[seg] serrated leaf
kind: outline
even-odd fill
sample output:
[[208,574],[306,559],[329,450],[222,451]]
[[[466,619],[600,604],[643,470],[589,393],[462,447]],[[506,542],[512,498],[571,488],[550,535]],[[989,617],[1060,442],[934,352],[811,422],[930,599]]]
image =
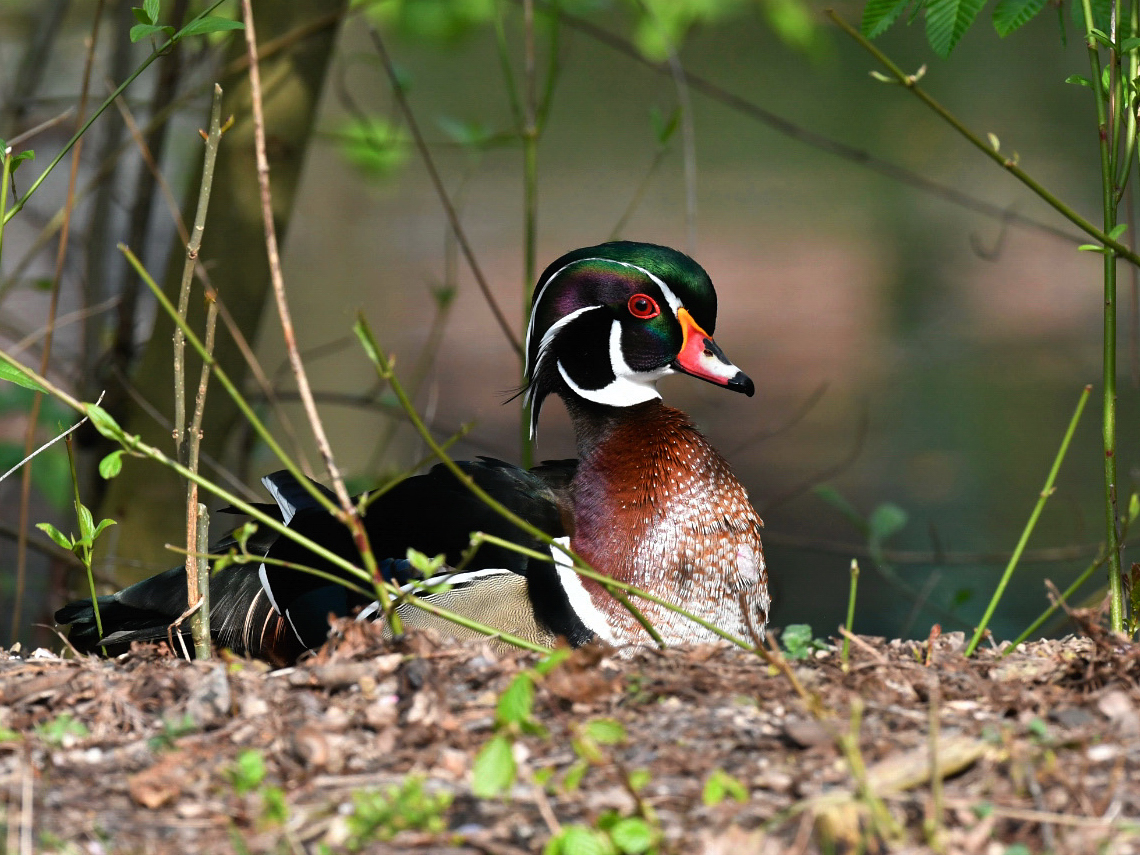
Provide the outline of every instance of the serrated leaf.
[[494,797],[508,788],[513,784],[517,771],[510,740],[503,734],[496,734],[479,751],[474,762],[472,790],[477,797],[484,798]]
[[520,724],[530,720],[534,695],[534,684],[532,679],[528,674],[522,673],[515,677],[500,696],[496,710],[496,719],[499,724],[513,723]]
[[890,28],[910,3],[910,0],[870,0],[865,5],[860,26],[864,35],[869,38],[875,38]]
[[652,846],[654,839],[653,831],[647,822],[641,817],[628,817],[618,821],[609,830],[610,838],[618,850],[626,855],[640,855],[645,852]]
[[926,9],[926,33],[930,47],[940,56],[946,59],[974,21],[984,5],[985,0],[929,0]]
[[869,539],[875,542],[882,543],[907,525],[908,517],[907,511],[890,502],[882,504],[875,508],[868,520],[869,530]]
[[177,39],[220,32],[244,29],[244,22],[215,16],[208,16],[193,21],[177,33]]
[[15,367],[8,363],[0,362],[0,380],[6,380],[20,386],[34,391],[47,392],[45,388]]
[[119,475],[122,469],[122,459],[124,452],[122,449],[113,451],[107,455],[100,461],[98,469],[100,475],[104,480],[109,480]]
[[151,23],[157,23],[160,15],[161,7],[160,0],[143,0],[143,9],[148,18]]
[[601,745],[615,745],[623,743],[627,737],[625,727],[618,721],[611,719],[594,719],[586,723],[584,730],[586,735],[595,742]]
[[993,11],[993,24],[999,36],[1004,37],[1012,33],[1033,19],[1045,7],[1045,0],[999,0]]
[[54,543],[64,549],[70,550],[72,546],[71,540],[60,531],[52,524],[44,522],[36,524],[36,527],[47,534]]

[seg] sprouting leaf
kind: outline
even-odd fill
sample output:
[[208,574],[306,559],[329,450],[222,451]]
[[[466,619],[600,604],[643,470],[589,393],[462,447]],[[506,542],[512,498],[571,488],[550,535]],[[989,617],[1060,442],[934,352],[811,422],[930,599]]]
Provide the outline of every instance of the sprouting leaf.
[[1092,88],[1092,82],[1090,79],[1079,74],[1072,74],[1065,78],[1064,83],[1071,84]]
[[100,476],[106,480],[109,480],[119,475],[122,469],[122,458],[125,452],[120,449],[111,452],[100,461],[98,469]]
[[1082,244],[1077,247],[1078,251],[1102,253],[1105,251],[1103,246],[1099,244]]
[[207,16],[193,21],[177,33],[177,39],[208,34],[218,32],[238,30],[244,29],[244,22],[215,16]]
[[715,768],[706,782],[702,795],[702,800],[705,805],[712,806],[720,803],[726,795],[731,796],[735,801],[743,803],[747,801],[749,797],[748,791],[740,781],[720,768]]
[[92,513],[86,506],[81,503],[77,503],[77,513],[80,531],[80,538],[85,544],[90,545],[93,541],[95,527]]
[[813,647],[813,634],[810,624],[790,624],[785,627],[781,635],[781,640],[783,644],[788,658],[795,660],[804,659],[809,656]]
[[1000,140],[994,133],[990,132],[987,135],[989,143],[995,152],[1000,152]]
[[0,362],[0,379],[12,382],[22,387],[35,391],[46,392],[47,390],[37,382],[14,366],[5,362]]
[[534,695],[534,683],[529,674],[521,673],[514,678],[501,695],[498,702],[496,712],[496,719],[499,724],[505,724],[509,723],[522,724],[530,719]]
[[19,166],[25,161],[33,161],[35,158],[35,152],[32,150],[25,150],[10,157],[9,164],[10,162],[9,173],[14,174]]
[[85,411],[92,424],[101,435],[110,439],[117,439],[123,435],[123,431],[112,416],[103,408],[95,404],[86,404]]
[[424,554],[410,547],[407,551],[406,557],[416,571],[424,578],[429,578],[437,574],[439,570],[443,567],[446,556],[442,553],[430,559]]
[[1108,232],[1108,235],[1111,239],[1116,240],[1127,231],[1127,223],[1119,223]]
[[933,50],[943,58],[947,57],[973,22],[984,5],[985,0],[929,0],[926,6],[926,31],[928,40]]
[[874,543],[883,543],[906,526],[908,519],[908,514],[900,507],[892,503],[887,502],[876,507],[872,512],[868,521],[869,531],[868,538]]
[[483,798],[494,797],[512,785],[516,776],[516,766],[510,741],[505,734],[500,733],[492,737],[479,751],[474,762],[472,789],[476,796]]
[[1128,521],[1130,524],[1135,521],[1140,514],[1140,496],[1136,492],[1132,493],[1129,501],[1128,516]]
[[36,527],[47,534],[54,543],[64,549],[70,550],[72,547],[72,543],[70,539],[50,523],[36,523]]
[[625,855],[640,855],[648,850],[654,842],[653,830],[643,818],[637,816],[620,819],[608,830],[610,838],[619,851]]
[[97,540],[101,533],[107,528],[118,523],[115,520],[107,518],[101,521],[95,528],[93,533],[92,540]]
[[616,745],[626,741],[627,735],[624,726],[618,721],[611,719],[594,719],[586,723],[584,730],[585,734],[595,742],[601,745]]
[[173,37],[175,30],[173,26],[160,26],[152,24],[137,24],[131,27],[129,35],[132,43],[136,43],[149,37],[161,34],[168,38]]
[[869,38],[875,38],[890,28],[905,9],[910,4],[911,0],[868,0],[864,8],[861,24],[861,29],[864,35]]
[[993,11],[993,24],[999,36],[1005,37],[1023,26],[1035,17],[1045,7],[1045,0],[999,0]]
[[404,165],[409,155],[408,138],[403,130],[382,117],[368,117],[348,121],[340,127],[340,149],[343,156],[351,163],[359,168],[370,178],[381,179],[388,177]]

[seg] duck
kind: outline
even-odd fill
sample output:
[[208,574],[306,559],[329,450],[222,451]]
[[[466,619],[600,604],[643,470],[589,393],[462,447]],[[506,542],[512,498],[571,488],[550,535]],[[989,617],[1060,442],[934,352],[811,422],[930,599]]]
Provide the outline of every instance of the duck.
[[[751,398],[755,383],[728,358],[714,340],[718,298],[708,273],[688,255],[663,245],[618,240],[575,250],[551,262],[536,282],[526,334],[523,396],[529,406],[531,437],[536,436],[543,404],[552,394],[563,401],[573,426],[577,459],[548,461],[528,470],[488,456],[457,463],[462,472],[500,504],[582,558],[598,573],[641,588],[738,637],[763,636],[771,605],[761,534],[763,524],[730,466],[684,412],[664,404],[656,384],[669,374],[686,374]],[[469,555],[470,534],[479,530],[540,554],[547,546],[482,503],[443,463],[407,478],[367,504],[363,523],[384,578],[401,589],[477,622],[549,648],[563,641],[574,648],[596,640],[627,648],[652,640],[642,623],[598,581],[577,574],[564,551],[552,548],[553,562],[488,543]],[[384,618],[380,603],[336,582],[345,571],[273,530],[226,536],[210,550],[217,555],[240,545],[265,562],[225,563],[210,576],[211,630],[215,645],[283,667],[322,645],[328,639],[331,617]],[[98,632],[91,600],[69,602],[54,615],[58,624],[70,624],[69,640],[79,652],[123,650],[133,641],[163,641],[187,605],[184,567],[179,566],[98,599],[104,631]],[[273,501],[259,506],[290,528],[360,566],[360,555],[349,533],[288,470],[261,479]],[[636,603],[667,646],[716,641],[716,632],[652,601]],[[430,627],[459,640],[483,635],[397,599],[397,612],[406,628]],[[442,565],[427,575],[409,560],[409,550],[442,558]],[[288,568],[289,564],[315,567],[324,577]]]

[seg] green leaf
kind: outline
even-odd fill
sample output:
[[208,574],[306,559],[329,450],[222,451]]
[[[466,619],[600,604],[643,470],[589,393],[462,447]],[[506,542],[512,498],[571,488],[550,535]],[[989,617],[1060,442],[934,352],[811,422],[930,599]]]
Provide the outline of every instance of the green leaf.
[[412,565],[415,570],[424,578],[429,578],[437,574],[439,570],[443,567],[446,556],[441,554],[429,559],[425,554],[409,547],[406,554],[407,559]]
[[660,147],[667,145],[679,126],[681,115],[680,108],[676,108],[672,111],[667,119],[663,118],[661,111],[654,106],[650,111],[650,118],[654,133],[655,140]]
[[807,658],[810,653],[813,636],[811,627],[807,624],[792,624],[785,626],[781,638],[788,658],[795,660]]
[[628,777],[628,783],[631,790],[635,792],[639,792],[647,786],[651,779],[651,774],[649,770],[644,768],[639,768],[629,772]]
[[875,38],[890,28],[912,0],[868,0],[864,8],[861,23],[861,29],[866,38]]
[[536,663],[533,670],[540,676],[545,676],[564,662],[570,657],[571,653],[570,649],[563,647],[554,650]]
[[584,730],[586,735],[598,744],[605,745],[615,745],[623,743],[627,737],[626,730],[620,722],[612,719],[594,719],[586,723]]
[[500,696],[496,711],[496,723],[503,724],[511,723],[520,724],[530,720],[534,695],[534,683],[529,674],[521,673],[516,676]]
[[1135,492],[1131,494],[1128,511],[1128,521],[1130,524],[1135,521],[1140,514],[1140,496]]
[[150,23],[157,23],[159,19],[161,6],[160,0],[143,0],[143,10]]
[[1122,54],[1130,52],[1140,47],[1140,37],[1131,37],[1123,40],[1120,45],[1119,52]]
[[150,25],[157,23],[156,19],[151,18],[147,10],[141,7],[132,7],[131,11],[135,19],[139,24]]
[[122,449],[113,451],[107,455],[100,461],[98,469],[100,475],[104,480],[109,480],[119,475],[122,469],[122,458],[125,452]]
[[908,520],[908,515],[905,510],[894,504],[888,502],[880,505],[873,510],[868,521],[869,532],[868,534],[869,540],[875,543],[882,543],[904,528]]
[[117,440],[124,433],[112,416],[101,407],[95,404],[86,404],[85,411],[92,424],[100,434],[109,439]]
[[244,29],[243,22],[215,16],[207,16],[193,21],[179,31],[174,38],[179,39],[195,36],[205,35],[217,32],[240,30]]
[[562,787],[567,792],[574,792],[578,790],[582,779],[589,768],[589,762],[583,759],[579,759],[569,768],[563,778]]
[[378,180],[389,177],[404,165],[409,155],[409,145],[407,135],[403,130],[382,117],[367,117],[348,121],[340,126],[341,141],[339,147],[342,154],[348,161],[360,169],[370,178]]
[[985,0],[929,0],[926,9],[926,31],[928,40],[933,50],[943,58],[947,57],[974,21],[984,5]]
[[1108,235],[1111,239],[1116,240],[1127,231],[1127,223],[1119,223],[1109,231]]
[[516,778],[516,766],[512,751],[511,742],[505,734],[496,734],[479,751],[474,762],[472,790],[477,797],[488,798],[496,796],[511,786]]
[[118,523],[117,521],[108,518],[102,520],[95,528],[92,537],[92,541],[97,540],[101,533],[107,528]]
[[32,150],[26,150],[9,157],[10,166],[9,170],[10,174],[14,174],[18,167],[25,161],[34,161],[36,153]]
[[1114,48],[1114,44],[1113,42],[1106,33],[1094,27],[1087,33],[1096,41],[1108,48]]
[[245,794],[257,788],[263,781],[267,772],[262,752],[256,749],[247,749],[240,752],[233,764],[227,772],[236,793]]
[[736,801],[742,803],[748,801],[749,795],[747,790],[739,780],[717,767],[709,776],[702,794],[702,800],[704,804],[710,806],[720,803],[727,793]]
[[1078,251],[1102,253],[1105,251],[1103,246],[1099,244],[1083,244],[1078,246]]
[[129,33],[131,42],[136,43],[151,36],[160,35],[164,35],[167,39],[174,35],[174,27],[170,26],[161,26],[150,24],[137,24],[132,26]]
[[1078,85],[1090,88],[1092,88],[1092,81],[1088,78],[1078,74],[1072,74],[1065,78],[1064,82],[1070,84]]
[[36,527],[47,534],[54,543],[64,549],[70,550],[72,546],[71,540],[50,523],[36,523]]
[[560,843],[560,855],[614,855],[615,849],[608,836],[594,829],[580,825],[573,825],[564,827]]
[[[1093,27],[1105,32],[1111,29],[1111,16],[1113,0],[1091,0],[1090,4],[1092,13]],[[1081,34],[1085,31],[1085,20],[1083,10],[1083,5],[1080,1],[1071,4],[1073,20]]]
[[999,0],[993,11],[993,22],[996,32],[1002,37],[1007,36],[1021,27],[1034,18],[1045,7],[1045,0]]
[[628,817],[620,820],[609,829],[610,838],[619,851],[628,855],[640,855],[645,852],[653,845],[654,839],[653,831],[647,822],[641,817]]
[[831,506],[841,514],[859,530],[862,534],[867,535],[869,531],[869,524],[856,509],[833,487],[827,484],[822,484],[813,488],[813,493],[819,498]]
[[464,121],[445,116],[439,116],[436,121],[441,130],[455,143],[466,148],[478,149],[486,145],[491,141],[493,134],[487,126],[477,121]]
[[6,380],[16,384],[24,388],[46,393],[47,391],[43,386],[9,363],[4,362],[0,362],[0,380]]
[[95,527],[92,513],[86,506],[81,503],[77,503],[77,513],[80,531],[80,539],[85,543],[89,545],[93,542]]

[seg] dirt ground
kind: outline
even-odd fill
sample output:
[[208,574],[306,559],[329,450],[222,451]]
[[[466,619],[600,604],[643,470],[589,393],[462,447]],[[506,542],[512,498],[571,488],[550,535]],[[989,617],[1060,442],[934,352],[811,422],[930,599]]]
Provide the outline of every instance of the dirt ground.
[[[848,851],[987,853],[1140,853],[1140,650],[1103,635],[1030,643],[1006,658],[989,649],[967,661],[960,634],[933,643],[855,638],[846,671],[836,645],[789,665],[817,709],[814,715],[786,675],[752,653],[719,647],[632,653],[584,649],[536,681],[531,721],[496,726],[498,697],[518,673],[534,667],[538,656],[491,651],[487,645],[456,647],[419,635],[395,648],[367,626],[346,623],[326,649],[292,669],[273,671],[247,661],[185,662],[156,647],[137,647],[117,660],[63,658],[48,652],[0,652],[0,794],[7,852],[141,853],[346,852],[512,855],[549,849],[567,855],[652,852],[723,854]],[[472,792],[476,755],[499,732],[512,744],[518,775],[504,795],[480,798]]]

